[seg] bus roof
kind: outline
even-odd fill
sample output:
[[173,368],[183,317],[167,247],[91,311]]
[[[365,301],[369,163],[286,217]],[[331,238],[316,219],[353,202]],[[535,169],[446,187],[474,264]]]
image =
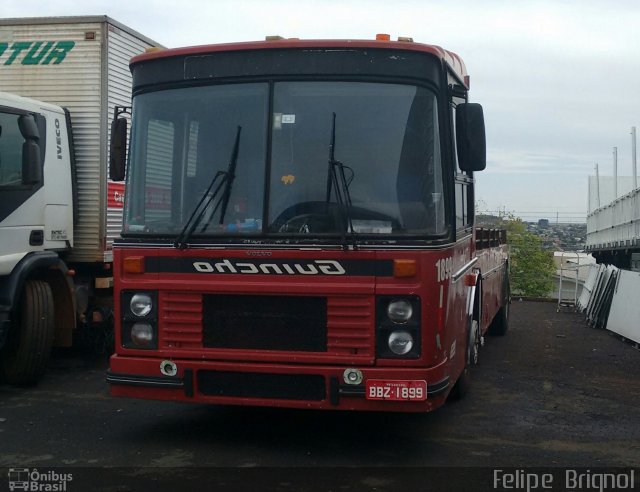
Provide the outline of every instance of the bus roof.
[[429,53],[444,61],[464,84],[469,89],[469,79],[464,62],[459,55],[435,45],[431,45],[401,40],[397,41],[385,40],[302,40],[295,38],[286,39],[280,38],[260,41],[203,45],[169,49],[162,49],[154,48],[143,54],[134,57],[131,61],[131,65],[146,61],[178,56],[201,55],[209,53],[233,51],[243,51],[269,49],[343,49],[347,48],[366,49],[384,49],[414,51]]

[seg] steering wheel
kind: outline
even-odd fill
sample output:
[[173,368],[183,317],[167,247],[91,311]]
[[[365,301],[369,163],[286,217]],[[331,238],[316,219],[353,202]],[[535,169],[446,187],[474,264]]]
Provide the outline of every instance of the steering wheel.
[[297,233],[307,234],[312,233],[324,233],[337,232],[339,228],[336,221],[335,209],[335,205],[319,201],[310,201],[306,202],[301,202],[291,206],[282,211],[278,217],[269,225],[272,232]]
[[331,217],[325,215],[314,213],[307,213],[294,216],[288,219],[279,227],[278,232],[306,233],[307,234],[317,232],[330,232],[332,225]]
[[[322,201],[309,201],[298,203],[287,208],[271,223],[269,228],[271,232],[292,233],[339,233],[346,227],[345,220],[341,215],[339,205],[333,202],[329,203]],[[355,206],[351,208],[351,220],[359,219],[391,222],[393,229],[402,229],[396,218],[381,213]]]

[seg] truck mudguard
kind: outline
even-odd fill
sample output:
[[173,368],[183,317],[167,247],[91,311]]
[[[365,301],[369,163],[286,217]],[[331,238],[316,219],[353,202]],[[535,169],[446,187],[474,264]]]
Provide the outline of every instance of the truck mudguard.
[[[55,252],[44,251],[29,254],[20,261],[9,275],[0,280],[0,348],[3,347],[10,329],[11,317],[17,307],[24,283],[28,278],[36,276],[47,280],[51,277],[49,272],[56,269],[59,273],[53,287],[59,287],[60,278],[69,278],[67,274],[68,268]],[[61,301],[64,306],[64,298],[68,298],[73,307],[73,299],[71,295],[67,296],[57,288],[56,300],[60,294]],[[56,315],[56,333],[62,321]],[[75,315],[72,320],[64,319],[67,323],[71,320],[71,327],[75,326]],[[73,286],[68,279],[66,284],[72,293]],[[68,308],[63,310],[67,312]]]

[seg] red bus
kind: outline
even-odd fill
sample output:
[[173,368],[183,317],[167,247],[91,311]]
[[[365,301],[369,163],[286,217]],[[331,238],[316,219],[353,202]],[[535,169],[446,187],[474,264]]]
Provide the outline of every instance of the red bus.
[[[504,237],[492,231],[477,233],[474,227],[474,173],[485,168],[485,138],[482,106],[468,102],[469,77],[460,56],[438,47],[380,35],[374,40],[303,40],[272,37],[262,42],[235,43],[154,51],[132,58],[133,100],[122,238],[114,244],[116,350],[107,376],[112,396],[219,404],[411,412],[433,411],[452,393],[461,397],[487,330],[503,334],[508,326],[508,260]],[[123,179],[127,122],[119,117],[112,128],[111,178]]]

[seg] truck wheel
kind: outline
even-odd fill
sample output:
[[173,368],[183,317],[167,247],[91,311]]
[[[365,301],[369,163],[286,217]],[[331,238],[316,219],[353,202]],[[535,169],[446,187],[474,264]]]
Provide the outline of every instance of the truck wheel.
[[477,320],[473,320],[471,326],[465,356],[465,366],[461,374],[452,389],[448,397],[453,400],[459,400],[465,397],[469,390],[470,384],[470,368],[478,364],[478,360],[480,341],[479,326]]
[[40,280],[32,280],[25,283],[23,294],[20,304],[19,311],[18,325],[12,330],[3,351],[0,363],[0,371],[7,383],[15,385],[31,385],[37,383],[44,373],[50,355],[54,337],[54,308],[53,295],[49,284]]
[[498,312],[489,327],[488,334],[492,336],[504,336],[508,330],[509,324],[510,294],[510,288],[508,276],[505,276],[504,285],[503,305]]

